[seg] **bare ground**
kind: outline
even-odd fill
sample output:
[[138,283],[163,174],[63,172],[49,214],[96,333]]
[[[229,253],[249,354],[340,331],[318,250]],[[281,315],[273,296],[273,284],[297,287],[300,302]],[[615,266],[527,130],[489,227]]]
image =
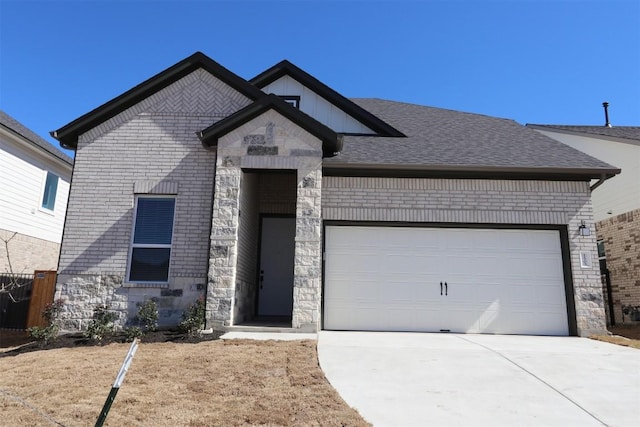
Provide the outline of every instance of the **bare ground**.
[[[368,426],[355,410],[347,406],[326,380],[318,365],[314,341],[223,341],[217,340],[194,342],[165,332],[149,336],[140,346],[129,372],[108,416],[106,425],[152,426],[227,426],[250,425],[279,426]],[[102,346],[91,346],[76,335],[61,337],[51,348],[42,349],[28,339],[23,332],[0,331],[0,425],[53,425],[76,426],[92,425],[96,420],[117,373],[128,350],[130,344],[113,342]],[[640,325],[628,326],[610,327],[611,335],[591,338],[640,349]]]
[[[228,426],[249,425],[282,426],[368,426],[355,410],[347,406],[325,378],[318,365],[315,341],[281,341],[217,340],[196,343],[176,342],[141,343],[123,385],[114,402],[105,425],[118,426]],[[8,346],[8,340],[4,338],[0,350],[0,408],[2,425],[50,425],[81,426],[94,424],[129,347],[127,343],[113,343],[102,346],[77,346],[40,350],[34,347],[20,351]]]
[[624,346],[640,349],[640,324],[633,325],[622,325],[609,327],[609,331],[614,335],[608,336],[603,335],[590,337],[594,339]]

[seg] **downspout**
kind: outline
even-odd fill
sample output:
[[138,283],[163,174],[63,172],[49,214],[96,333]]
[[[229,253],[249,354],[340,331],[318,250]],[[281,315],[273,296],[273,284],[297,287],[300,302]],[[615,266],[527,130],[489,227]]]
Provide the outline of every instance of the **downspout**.
[[590,191],[592,192],[601,185],[608,179],[612,177],[611,175],[602,174],[599,180],[594,184],[590,186]]
[[[615,317],[613,299],[612,294],[612,290],[610,278],[610,274],[608,268],[603,272],[601,272],[601,280],[603,275],[606,277],[604,277],[605,283],[604,283],[607,294],[607,299],[610,319],[609,320],[611,326],[615,326]],[[602,174],[599,180],[589,188],[592,192],[601,185],[608,179],[615,175],[610,175]]]

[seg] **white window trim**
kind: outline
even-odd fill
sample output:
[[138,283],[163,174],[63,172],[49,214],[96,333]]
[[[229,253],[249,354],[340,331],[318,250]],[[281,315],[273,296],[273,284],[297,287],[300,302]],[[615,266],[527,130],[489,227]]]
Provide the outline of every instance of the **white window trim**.
[[[126,274],[124,284],[130,287],[168,287],[170,282],[171,274],[171,261],[173,253],[173,246],[175,226],[177,207],[177,196],[172,194],[134,194],[133,217],[127,263]],[[170,198],[174,199],[174,212],[172,225],[171,244],[134,244],[135,230],[137,219],[137,210],[139,198],[151,199],[152,198]],[[129,280],[134,246],[136,248],[170,248],[169,265],[167,275],[167,281],[162,282],[158,281],[135,281]]]
[[[55,206],[57,206],[58,196],[61,179],[60,175],[56,173],[47,170],[43,170],[43,177],[41,183],[41,188],[39,194],[39,198],[37,206],[39,211],[46,214],[51,216],[55,215]],[[44,193],[46,188],[47,177],[49,173],[58,177],[58,185],[56,189],[56,192],[54,205],[54,209],[49,209],[42,206],[43,204]]]

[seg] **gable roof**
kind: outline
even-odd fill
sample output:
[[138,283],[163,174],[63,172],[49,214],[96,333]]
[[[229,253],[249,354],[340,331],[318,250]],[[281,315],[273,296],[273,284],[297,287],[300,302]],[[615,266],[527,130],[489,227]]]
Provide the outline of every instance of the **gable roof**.
[[73,121],[59,129],[51,132],[51,135],[59,141],[64,148],[76,148],[79,135],[95,127],[168,86],[194,71],[201,68],[207,71],[250,99],[254,100],[264,95],[262,91],[200,52],[197,52],[136,86],[128,91]]
[[353,99],[355,103],[399,129],[406,134],[407,138],[397,138],[345,135],[343,149],[337,156],[323,160],[323,166],[327,174],[361,173],[372,174],[376,171],[393,171],[397,174],[403,171],[407,175],[461,176],[488,177],[494,176],[520,178],[578,179],[582,180],[616,175],[621,170],[523,126],[512,120],[379,99]]
[[640,145],[640,127],[628,126],[614,126],[610,127],[604,126],[585,126],[563,125],[553,125],[527,124],[526,126],[530,128],[548,131],[558,131],[564,133],[593,135],[599,137],[611,138],[628,140],[627,142]]
[[40,151],[61,161],[69,166],[73,166],[73,159],[63,152],[52,145],[18,121],[3,111],[0,110],[0,126],[15,134],[17,134],[30,143]]
[[360,106],[348,99],[293,64],[287,60],[283,60],[255,77],[249,80],[250,83],[261,89],[282,77],[288,75],[300,83],[339,108],[377,133],[382,136],[399,137],[404,137],[403,133]]
[[279,96],[272,94],[264,96],[246,107],[227,117],[217,122],[208,128],[200,132],[198,135],[205,147],[210,147],[216,145],[219,138],[239,127],[269,110],[274,110],[320,139],[323,143],[323,156],[332,156],[341,149],[342,140],[336,132],[284,101]]
[[[347,99],[288,61],[284,60],[249,81],[244,80],[201,53],[196,53],[128,91],[52,133],[64,147],[75,147],[80,135],[199,68],[203,68],[253,101],[250,105],[200,132],[199,136],[205,146],[215,145],[219,137],[271,109],[285,116],[323,141],[324,169],[326,174],[389,173],[395,175],[445,176],[527,179],[602,179],[621,173],[618,169],[511,120],[378,99]],[[341,135],[274,95],[267,96],[261,89],[285,75],[289,76],[375,131],[377,135],[347,134]]]

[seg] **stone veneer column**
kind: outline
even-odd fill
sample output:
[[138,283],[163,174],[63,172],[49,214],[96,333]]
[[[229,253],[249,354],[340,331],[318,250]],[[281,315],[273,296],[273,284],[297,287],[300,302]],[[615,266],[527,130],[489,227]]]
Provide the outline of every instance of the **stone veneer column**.
[[[569,220],[568,227],[569,241],[575,303],[577,332],[579,336],[601,335],[607,333],[602,284],[601,282],[597,252],[595,226],[593,219],[591,202],[589,200],[578,213]],[[583,221],[591,231],[591,236],[580,236],[579,228]],[[581,257],[583,253],[591,260],[591,267],[582,266]]]
[[321,235],[321,194],[322,174],[320,164],[317,169],[308,170],[302,169],[298,171],[296,221],[295,256],[292,324],[293,328],[315,332],[319,329],[320,323],[321,295],[321,265],[322,259],[321,252],[322,248]]
[[218,157],[216,168],[215,189],[212,215],[211,242],[209,260],[206,312],[207,328],[215,328],[219,329],[223,326],[232,324],[238,247],[239,197],[242,169],[222,161],[222,157]]

